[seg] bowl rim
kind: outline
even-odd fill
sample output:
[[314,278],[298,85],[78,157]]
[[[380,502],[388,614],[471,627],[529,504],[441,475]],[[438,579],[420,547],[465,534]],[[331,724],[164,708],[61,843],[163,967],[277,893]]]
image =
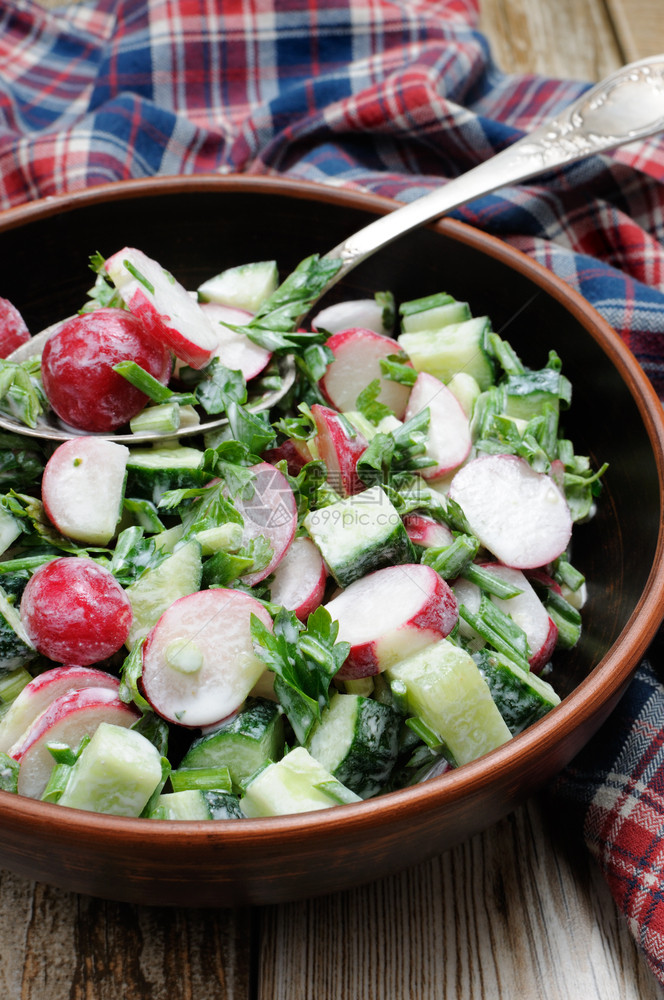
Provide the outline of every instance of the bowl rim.
[[[560,736],[570,735],[585,706],[595,704],[593,715],[600,725],[624,691],[655,634],[664,613],[664,524],[660,515],[657,543],[650,572],[641,597],[613,646],[588,675],[555,709],[504,745],[477,760],[425,782],[358,803],[310,813],[235,821],[151,821],[86,812],[0,792],[0,815],[17,830],[36,821],[67,828],[69,833],[87,840],[112,832],[129,846],[143,844],[148,823],[153,847],[169,843],[176,834],[184,840],[200,834],[207,843],[246,844],[278,835],[281,845],[295,844],[322,832],[330,834],[357,834],[397,818],[403,809],[414,818],[481,795],[488,769],[510,773],[516,784],[523,761],[554,752]],[[381,215],[397,209],[401,202],[355,188],[268,176],[208,173],[192,175],[166,175],[105,183],[83,190],[39,199],[0,212],[0,233],[50,216],[104,202],[173,194],[228,192],[261,193],[329,203]],[[638,409],[653,451],[659,484],[660,512],[664,503],[664,409],[644,371],[622,340],[592,305],[562,279],[514,247],[457,219],[445,218],[426,226],[508,265],[563,305],[595,340],[620,373]],[[638,618],[640,629],[631,627]],[[582,738],[574,753],[585,744]]]

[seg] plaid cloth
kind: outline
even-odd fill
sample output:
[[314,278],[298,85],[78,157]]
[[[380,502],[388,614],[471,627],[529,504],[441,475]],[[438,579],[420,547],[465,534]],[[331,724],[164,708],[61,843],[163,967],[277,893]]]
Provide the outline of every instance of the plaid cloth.
[[[404,201],[412,200],[483,160],[564,107],[584,90],[586,83],[504,75],[494,65],[485,39],[477,32],[477,0],[191,0],[98,0],[47,12],[27,0],[0,1],[0,208],[105,182],[149,175],[213,171],[273,174],[364,189]],[[659,392],[664,397],[664,247],[664,142],[656,139],[569,167],[543,187],[535,182],[476,201],[454,214],[532,255],[588,298],[633,350]],[[654,666],[645,661],[609,724],[554,784],[554,794],[564,801],[602,867],[616,899],[656,975],[664,982],[664,901],[662,891],[664,801],[664,689]]]

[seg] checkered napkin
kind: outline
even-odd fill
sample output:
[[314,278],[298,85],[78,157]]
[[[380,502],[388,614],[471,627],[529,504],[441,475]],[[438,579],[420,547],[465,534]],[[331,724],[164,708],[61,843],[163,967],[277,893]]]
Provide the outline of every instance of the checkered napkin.
[[[126,178],[213,171],[275,174],[367,190],[409,202],[482,161],[564,107],[584,90],[585,83],[501,74],[493,64],[485,39],[477,32],[477,0],[151,0],[93,0],[47,12],[28,0],[0,1],[0,210],[32,199]],[[477,200],[454,215],[528,253],[580,291],[619,332],[664,398],[664,141],[652,140],[571,166],[544,185],[534,182]],[[664,902],[662,894],[664,803],[664,688],[652,662],[645,661],[608,725],[554,784],[605,873],[615,897],[657,976],[664,981]]]

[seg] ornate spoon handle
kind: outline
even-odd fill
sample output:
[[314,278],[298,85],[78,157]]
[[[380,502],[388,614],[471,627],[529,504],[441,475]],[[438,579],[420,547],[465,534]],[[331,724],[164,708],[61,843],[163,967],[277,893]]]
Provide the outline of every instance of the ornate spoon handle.
[[404,234],[472,200],[505,186],[518,183],[566,164],[654,134],[664,129],[664,54],[627,65],[587,91],[556,118],[539,127],[506,149],[440,188],[378,219],[348,238],[325,255],[326,259],[340,259],[343,264],[326,287],[325,291],[367,257]]

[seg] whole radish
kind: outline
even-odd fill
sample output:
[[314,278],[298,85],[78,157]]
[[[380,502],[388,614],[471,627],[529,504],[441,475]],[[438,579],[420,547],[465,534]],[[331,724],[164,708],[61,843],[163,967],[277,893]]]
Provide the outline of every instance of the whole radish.
[[66,556],[56,558],[38,568],[26,585],[20,604],[20,614],[27,633],[37,650],[49,659],[78,666],[85,666],[102,661],[120,649],[126,641],[132,619],[132,611],[129,598],[110,572],[86,557]]
[[22,316],[16,307],[8,299],[0,298],[0,358],[6,358],[19,347],[30,340],[29,330]]
[[123,309],[104,308],[68,319],[48,340],[42,353],[42,377],[45,393],[55,413],[68,425],[89,432],[111,432],[121,427],[144,408],[149,399],[113,369],[114,365],[123,360],[132,360],[165,385],[170,377],[173,362],[168,348],[154,339],[135,316]]

